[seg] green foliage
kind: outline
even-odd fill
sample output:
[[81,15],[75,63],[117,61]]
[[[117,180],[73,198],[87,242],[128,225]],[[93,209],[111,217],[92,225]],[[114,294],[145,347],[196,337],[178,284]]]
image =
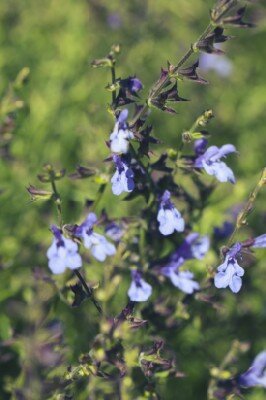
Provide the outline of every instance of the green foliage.
[[[77,170],[79,177],[85,174],[89,179],[63,179],[58,182],[65,223],[73,224],[82,220],[82,213],[87,200],[96,199],[98,188],[106,188],[96,208],[99,213],[104,205],[110,217],[134,216],[136,211],[144,206],[144,200],[117,203],[106,181],[109,166],[102,162],[110,154],[104,143],[113,126],[113,117],[108,113],[111,94],[105,87],[111,83],[108,69],[90,69],[91,62],[107,53],[113,43],[121,43],[122,51],[117,64],[117,74],[123,78],[136,73],[145,85],[143,99],[167,60],[174,64],[188,46],[197,38],[208,21],[208,11],[213,2],[204,0],[154,1],[60,0],[8,0],[0,3],[0,137],[1,269],[0,292],[1,308],[0,327],[1,351],[0,372],[0,399],[69,399],[88,399],[88,381],[95,399],[114,399],[118,392],[119,374],[123,374],[124,358],[131,373],[122,380],[122,399],[155,399],[155,386],[163,399],[196,400],[205,399],[210,372],[217,376],[231,372],[217,369],[234,339],[251,343],[251,350],[239,359],[240,370],[247,368],[253,355],[266,347],[265,330],[265,251],[259,252],[256,266],[249,267],[244,290],[236,297],[228,293],[217,294],[213,291],[213,306],[206,307],[208,299],[184,305],[182,293],[176,292],[174,302],[178,305],[174,314],[169,315],[160,302],[160,287],[156,288],[153,297],[155,310],[148,303],[137,307],[135,320],[122,321],[111,334],[110,320],[103,320],[100,327],[97,311],[89,300],[82,301],[79,308],[71,308],[75,297],[70,287],[78,283],[69,273],[54,278],[50,275],[45,254],[51,240],[49,225],[58,218],[51,201],[31,203],[26,188],[30,186],[33,199],[52,196],[49,188],[36,180],[36,176],[47,163],[66,170],[66,176],[74,173],[78,164],[85,167]],[[237,31],[237,39],[225,45],[226,53],[233,63],[234,73],[224,80],[213,72],[204,75],[211,85],[201,85],[180,81],[179,94],[192,101],[177,104],[177,115],[169,116],[155,109],[150,118],[163,147],[175,157],[178,153],[180,137],[205,110],[212,108],[216,118],[209,123],[213,143],[220,145],[229,142],[235,144],[240,155],[232,164],[238,180],[237,186],[221,185],[214,190],[203,214],[194,216],[194,228],[204,235],[226,221],[228,209],[245,201],[254,186],[265,163],[266,24],[264,3],[251,7],[254,17],[259,16],[258,27],[249,33]],[[122,241],[120,252],[108,266],[93,261],[85,266],[86,277],[94,289],[101,282],[96,295],[110,315],[116,317],[127,304],[128,274],[119,258],[125,249]],[[255,209],[242,236],[265,233],[265,210],[261,194],[257,200]],[[103,372],[96,363],[106,360],[108,350],[119,352],[121,364],[112,366],[118,379],[112,382],[102,379]],[[193,262],[193,268],[202,277],[218,262],[213,248],[204,262]],[[156,383],[147,379],[148,363],[152,359],[156,365]],[[265,392],[256,388],[244,398],[251,400],[263,400]],[[166,344],[165,349],[153,354],[153,347],[158,341],[158,331]],[[197,198],[196,189],[192,181],[185,177],[182,183]],[[171,303],[173,290],[168,286],[163,296]],[[122,336],[125,341],[125,354],[119,346]],[[134,330],[134,324],[143,324],[142,330]],[[154,320],[154,326],[145,323],[151,316]],[[42,384],[48,376],[52,387]],[[139,355],[137,349],[142,346],[144,351]]]

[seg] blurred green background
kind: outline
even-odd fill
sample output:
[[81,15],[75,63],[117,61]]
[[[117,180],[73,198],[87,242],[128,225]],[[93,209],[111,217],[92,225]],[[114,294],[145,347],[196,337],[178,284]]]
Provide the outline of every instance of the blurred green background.
[[[30,203],[26,188],[30,183],[42,188],[36,177],[45,163],[51,163],[60,168],[66,168],[68,173],[73,172],[77,164],[96,166],[104,171],[107,167],[101,162],[109,155],[105,142],[113,126],[113,118],[106,110],[111,95],[104,88],[110,80],[109,70],[96,70],[89,67],[90,62],[107,54],[113,43],[121,43],[122,51],[117,67],[117,76],[125,77],[136,74],[144,84],[143,98],[153,82],[158,78],[160,69],[168,61],[175,63],[203,30],[208,22],[208,14],[213,2],[200,0],[133,0],[129,1],[86,0],[4,0],[0,4],[0,92],[3,99],[9,85],[24,66],[31,70],[26,83],[14,96],[24,101],[24,106],[16,113],[14,130],[8,144],[1,138],[0,185],[1,218],[0,222],[1,260],[0,298],[1,302],[0,331],[1,340],[27,336],[38,318],[32,311],[47,308],[50,319],[57,317],[63,321],[65,339],[72,351],[67,352],[68,361],[75,362],[80,352],[85,351],[95,331],[92,326],[77,342],[77,331],[84,331],[84,324],[90,322],[84,306],[78,312],[57,301],[53,308],[49,306],[49,294],[42,293],[39,298],[32,272],[34,267],[41,267],[49,276],[45,252],[51,241],[49,225],[55,221],[56,213],[50,203]],[[213,108],[216,118],[210,123],[211,144],[234,143],[240,155],[229,159],[238,181],[234,187],[228,184],[220,185],[215,192],[197,230],[206,234],[226,219],[226,209],[244,201],[255,184],[265,163],[266,87],[266,5],[261,1],[249,6],[248,16],[257,21],[257,28],[250,30],[229,30],[237,38],[225,44],[226,56],[232,62],[233,72],[229,77],[221,77],[215,71],[201,72],[211,85],[199,85],[187,82],[179,84],[179,94],[191,100],[177,106],[178,114],[174,116],[155,111],[150,116],[156,136],[163,141],[162,147],[176,147],[179,134],[191,126],[198,115],[208,108]],[[159,332],[175,350],[181,369],[189,376],[182,380],[171,380],[168,385],[160,388],[163,399],[205,399],[210,366],[219,364],[234,337],[251,343],[251,351],[239,362],[243,372],[256,352],[266,348],[265,326],[266,322],[265,279],[265,251],[260,251],[256,267],[248,269],[244,290],[236,297],[229,294],[221,298],[227,304],[217,319],[216,310],[202,311],[173,332]],[[72,182],[66,179],[58,184],[63,200],[64,220],[69,223],[80,222],[85,214],[84,207],[86,200],[95,197],[97,186],[88,180]],[[9,399],[8,389],[10,380],[19,376],[22,364],[28,361],[25,343],[21,340],[24,344],[13,348],[11,353],[2,353],[0,380],[2,380],[0,398]],[[250,233],[258,235],[265,232],[265,192],[259,197],[244,236]],[[105,205],[112,218],[134,213],[134,207],[113,197],[109,188],[97,210]],[[119,304],[126,301],[127,281],[113,300],[115,312],[119,312]],[[266,394],[262,389],[251,390],[245,398],[252,400],[263,400]],[[91,271],[91,279],[97,279],[99,273]],[[206,263],[212,263],[215,258],[212,253]],[[65,279],[59,276],[57,284],[62,285]],[[81,394],[74,398],[83,399]]]

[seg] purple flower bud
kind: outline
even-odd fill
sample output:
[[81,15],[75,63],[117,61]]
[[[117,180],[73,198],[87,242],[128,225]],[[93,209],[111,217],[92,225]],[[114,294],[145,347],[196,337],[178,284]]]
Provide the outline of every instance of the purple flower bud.
[[102,262],[105,261],[106,257],[114,255],[116,252],[115,246],[111,243],[107,241],[107,240],[104,236],[94,232],[93,229],[93,225],[96,223],[97,219],[96,215],[93,213],[89,213],[89,214],[85,221],[81,225],[76,228],[75,233],[76,236],[80,236],[83,240],[84,246],[90,250],[92,254],[97,260]]
[[204,168],[206,172],[210,175],[214,176],[221,182],[228,182],[235,183],[235,178],[233,172],[225,163],[221,161],[221,158],[226,156],[228,154],[236,151],[235,147],[230,144],[226,144],[228,145],[223,145],[220,149],[216,146],[212,146],[207,149],[205,153],[198,157],[195,161],[195,168]]
[[121,26],[122,22],[121,17],[118,13],[112,13],[107,16],[107,22],[111,29],[117,29]]
[[159,223],[159,231],[164,235],[168,235],[172,234],[175,230],[181,233],[184,229],[184,224],[185,226],[184,220],[181,216],[180,212],[176,209],[174,205],[169,198],[171,197],[170,193],[167,189],[163,195],[160,202],[159,213],[158,211],[157,219]]
[[140,302],[149,300],[148,299],[152,293],[152,286],[142,279],[140,271],[134,270],[131,272],[132,280],[130,287],[128,291],[128,295],[131,301]]
[[266,351],[263,351],[257,355],[249,369],[238,378],[238,384],[241,386],[246,387],[250,387],[261,386],[265,388],[266,388]]
[[123,192],[129,192],[133,191],[135,186],[133,178],[134,178],[134,174],[132,169],[128,166],[125,160],[124,160],[120,157],[114,154],[113,159],[113,160],[116,166],[116,171],[112,178],[111,177],[112,189],[113,194],[118,195],[119,195]]
[[208,140],[204,138],[199,139],[195,140],[194,145],[194,150],[197,156],[198,156],[202,155],[205,151],[208,143]]
[[243,246],[239,243],[236,243],[228,252],[225,258],[224,263],[217,268],[218,272],[216,274],[214,279],[214,283],[217,288],[225,288],[229,286],[233,293],[238,293],[241,288],[242,284],[242,280],[241,278],[244,274],[244,269],[238,265],[237,258]]
[[259,236],[254,239],[254,242],[252,246],[254,248],[265,248],[266,246],[266,234],[264,234]]
[[78,246],[75,242],[70,239],[64,237],[60,229],[59,230],[54,224],[51,228],[54,236],[54,239],[50,247],[47,252],[48,262],[49,267],[54,274],[59,274],[64,272],[66,268],[72,269],[76,269],[82,267],[82,260],[78,252]]
[[128,152],[129,146],[129,139],[133,139],[134,138],[134,134],[128,129],[128,125],[126,122],[128,115],[128,110],[124,109],[120,114],[115,124],[114,130],[113,131],[110,136],[110,141],[111,151],[115,153],[122,153],[124,154]]
[[130,81],[131,90],[132,92],[136,92],[140,91],[143,87],[142,83],[138,78],[134,77],[135,78],[131,78]]

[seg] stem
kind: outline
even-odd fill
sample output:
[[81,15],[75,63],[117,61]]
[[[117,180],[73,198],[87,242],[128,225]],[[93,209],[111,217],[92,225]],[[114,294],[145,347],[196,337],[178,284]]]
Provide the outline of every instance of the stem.
[[85,290],[89,299],[91,300],[97,309],[100,314],[102,314],[102,309],[100,305],[95,299],[93,295],[93,291],[87,284],[85,280],[79,271],[75,269],[76,270],[73,270],[76,276],[77,276]]
[[[112,80],[112,84],[115,84],[116,78],[115,70],[115,66],[114,62],[112,62],[111,71]],[[112,104],[114,104],[116,99],[116,90],[112,91]]]
[[[165,77],[155,89],[154,88],[157,83],[157,82],[153,85],[150,91],[151,96],[150,99],[154,98],[159,95],[162,89],[170,80],[171,79],[169,75],[166,75]],[[176,73],[191,56],[194,52],[193,48],[194,46],[192,45],[180,60],[175,68],[173,72]],[[142,107],[137,114],[131,123],[130,126],[131,127],[146,113],[149,107],[148,102],[148,100]],[[204,31],[201,35],[197,40],[194,45],[205,38],[208,34],[212,31],[213,27],[210,23],[208,25]]]
[[154,192],[156,192],[156,188],[155,184],[150,175],[149,172],[140,159],[140,158],[134,148],[132,144],[130,144],[130,151],[140,166],[145,172],[147,180],[149,183]]
[[59,192],[58,193],[57,188],[54,180],[51,180],[51,184],[55,201],[55,202],[57,209],[59,224],[59,225],[62,230],[63,224],[62,209],[61,202],[61,198]]
[[97,195],[96,199],[95,199],[91,209],[93,210],[91,211],[95,211],[95,210],[102,198],[104,194],[105,190],[107,186],[107,184],[102,184],[99,189]]
[[235,237],[238,232],[242,226],[245,226],[247,222],[246,221],[247,217],[252,211],[253,210],[256,199],[260,190],[266,183],[266,166],[262,171],[261,176],[257,184],[253,190],[250,194],[247,202],[243,208],[239,213],[237,217],[236,224],[235,228],[228,241],[227,246],[230,247],[233,243]]

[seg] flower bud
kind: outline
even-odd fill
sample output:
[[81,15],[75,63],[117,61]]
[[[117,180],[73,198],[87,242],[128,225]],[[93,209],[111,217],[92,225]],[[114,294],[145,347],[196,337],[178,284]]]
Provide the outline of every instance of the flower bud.
[[47,200],[51,198],[53,194],[51,191],[41,190],[43,189],[38,189],[35,187],[31,185],[27,188],[28,193],[29,192],[32,201],[40,200]]

